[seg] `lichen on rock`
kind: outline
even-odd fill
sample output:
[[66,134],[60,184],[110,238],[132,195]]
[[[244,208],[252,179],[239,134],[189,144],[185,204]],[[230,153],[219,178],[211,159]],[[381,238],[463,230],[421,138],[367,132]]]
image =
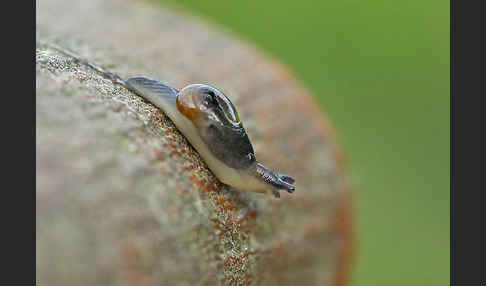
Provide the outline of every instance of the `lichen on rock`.
[[[339,275],[346,271],[342,253],[349,243],[348,226],[341,219],[348,218],[346,180],[338,150],[326,119],[314,105],[310,95],[283,66],[254,48],[204,23],[163,8],[155,9],[146,4],[123,1],[80,1],[67,4],[63,1],[47,0],[38,3],[37,10],[36,85],[36,232],[36,280],[39,285],[293,285],[336,285]],[[290,174],[296,178],[296,192],[277,200],[272,197],[233,189],[220,183],[207,168],[201,158],[163,112],[133,93],[107,79],[80,59],[93,61],[124,78],[141,74],[156,78],[178,88],[190,83],[211,81],[225,87],[237,107],[259,159],[273,169]],[[79,24],[81,20],[97,24],[95,29]],[[56,47],[62,47],[76,55],[63,54]]]

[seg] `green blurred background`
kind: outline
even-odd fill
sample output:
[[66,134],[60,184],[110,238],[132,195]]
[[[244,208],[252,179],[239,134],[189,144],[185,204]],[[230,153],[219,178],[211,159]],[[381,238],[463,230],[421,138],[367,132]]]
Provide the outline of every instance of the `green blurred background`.
[[354,285],[448,285],[450,280],[449,174],[449,109],[450,78],[449,73],[449,1],[377,1],[342,0],[338,1],[278,1],[172,0],[166,1],[158,0],[196,13],[214,23],[220,24],[251,41],[289,66],[304,84],[311,89],[332,121],[349,160],[357,215],[357,251],[352,280]]

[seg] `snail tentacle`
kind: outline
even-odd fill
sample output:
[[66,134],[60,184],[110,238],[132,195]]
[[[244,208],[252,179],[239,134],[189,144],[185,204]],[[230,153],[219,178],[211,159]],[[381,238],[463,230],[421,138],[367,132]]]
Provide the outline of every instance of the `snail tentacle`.
[[283,174],[277,174],[281,179],[282,180],[285,182],[289,183],[290,184],[294,184],[295,180],[295,179],[287,175]]
[[290,193],[292,193],[295,191],[295,187],[290,183],[295,181],[294,179],[288,176],[282,174],[276,173],[271,170],[267,168],[262,164],[258,162],[257,163],[257,173],[264,181],[272,186],[278,190],[284,190]]

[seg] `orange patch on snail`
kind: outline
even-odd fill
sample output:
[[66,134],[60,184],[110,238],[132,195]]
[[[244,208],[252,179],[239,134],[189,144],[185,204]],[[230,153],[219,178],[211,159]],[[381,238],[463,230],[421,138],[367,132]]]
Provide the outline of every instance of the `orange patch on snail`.
[[176,102],[177,108],[181,114],[182,114],[187,118],[192,121],[195,121],[202,116],[202,112],[196,107],[191,96],[182,96],[178,95],[177,98]]

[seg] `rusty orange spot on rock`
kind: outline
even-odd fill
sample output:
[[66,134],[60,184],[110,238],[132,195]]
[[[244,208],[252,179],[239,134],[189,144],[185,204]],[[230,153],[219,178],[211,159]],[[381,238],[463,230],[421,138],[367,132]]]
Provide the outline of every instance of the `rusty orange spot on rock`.
[[332,226],[339,232],[342,237],[343,245],[340,249],[338,260],[337,271],[335,272],[334,285],[337,286],[344,286],[349,285],[350,278],[350,274],[352,269],[352,261],[354,253],[354,241],[352,229],[353,229],[353,217],[351,199],[350,193],[347,188],[345,192],[346,197],[344,198],[343,203],[340,210],[336,216]]

